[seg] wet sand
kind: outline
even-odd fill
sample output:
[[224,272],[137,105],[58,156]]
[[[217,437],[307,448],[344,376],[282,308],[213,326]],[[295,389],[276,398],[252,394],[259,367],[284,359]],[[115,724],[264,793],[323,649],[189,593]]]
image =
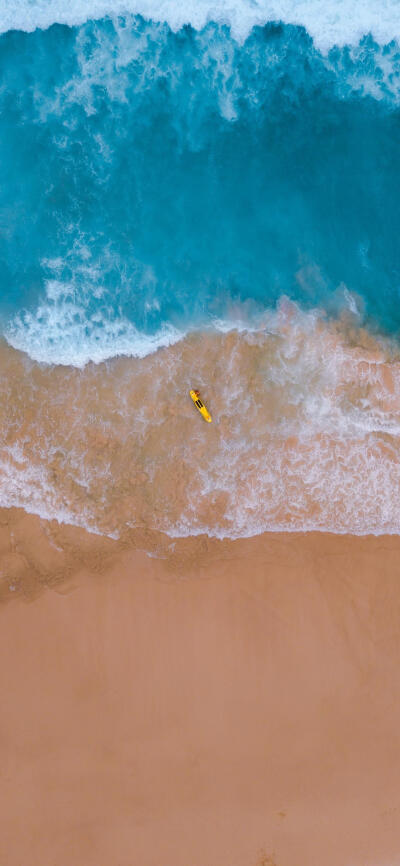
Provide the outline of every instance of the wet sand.
[[[400,359],[397,345],[375,338],[346,319],[327,321],[312,312],[304,313],[286,300],[268,315],[259,331],[190,334],[182,341],[139,359],[118,357],[82,368],[38,364],[0,341],[0,485],[2,505],[26,508],[34,513],[118,538],[133,526],[152,527],[175,536],[204,534],[232,539],[274,531],[311,531],[400,533]],[[211,425],[203,423],[188,393],[195,384],[214,418]]]
[[273,534],[236,542],[211,542],[204,538],[183,540],[172,549],[170,538],[136,534],[116,542],[10,510],[0,512],[0,564],[3,603],[0,609],[1,756],[0,863],[10,866],[290,866],[390,866],[400,857],[400,690],[400,537],[363,538],[317,534]]

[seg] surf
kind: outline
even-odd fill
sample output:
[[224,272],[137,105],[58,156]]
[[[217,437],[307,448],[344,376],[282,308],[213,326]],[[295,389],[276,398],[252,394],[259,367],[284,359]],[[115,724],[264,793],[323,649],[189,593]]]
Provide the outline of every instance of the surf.
[[212,21],[229,26],[236,39],[244,41],[254,26],[261,26],[268,22],[282,22],[305,27],[311,35],[317,46],[326,50],[335,45],[356,44],[363,35],[370,33],[381,44],[400,37],[400,16],[397,1],[386,2],[384,8],[374,4],[365,4],[361,0],[321,3],[317,0],[283,0],[278,3],[273,0],[235,0],[218,0],[217,4],[206,0],[185,3],[174,0],[100,0],[92,0],[82,8],[81,0],[70,0],[67,9],[64,3],[51,0],[6,0],[0,15],[0,32],[19,30],[30,32],[37,28],[48,28],[57,23],[72,26],[79,26],[90,20],[96,20],[109,16],[139,15],[156,22],[167,23],[175,32],[188,24],[199,31]]
[[[265,5],[190,9],[166,5],[156,13],[109,15],[106,3],[84,11],[100,20],[73,20],[77,7],[70,4],[63,23],[55,5],[21,3],[8,9],[0,42],[0,161],[4,171],[0,192],[0,430],[0,503],[118,538],[135,528],[151,528],[173,536],[198,535],[233,538],[265,532],[319,530],[360,534],[400,532],[399,308],[398,300],[400,163],[397,143],[400,59],[394,16],[386,33],[385,18],[354,21],[346,11],[328,26],[325,11],[306,4],[281,8],[287,23],[265,20],[275,9]],[[188,394],[197,388],[213,422],[203,425]]]
[[1,225],[0,252],[1,271],[0,328],[9,344],[42,362],[79,365],[121,355],[139,356],[220,321],[235,320],[232,310],[245,308],[252,319],[287,295],[306,309],[316,306],[335,316],[351,295],[369,327],[396,334],[400,325],[396,278],[399,269],[398,234],[399,164],[397,133],[400,55],[395,41],[382,48],[368,36],[358,45],[321,54],[305,30],[288,24],[257,26],[240,43],[225,25],[211,22],[203,30],[180,29],[138,17],[127,16],[69,27],[59,25],[30,33],[11,31],[0,38],[0,62],[2,70],[0,152],[5,177],[0,194]]
[[[0,474],[1,506],[16,507],[114,537],[123,537],[128,530],[150,528],[175,536],[207,534],[218,538],[238,538],[270,531],[324,530],[336,533],[379,534],[400,532],[398,489],[400,481],[400,356],[396,342],[375,339],[349,316],[330,321],[316,311],[306,313],[286,299],[253,331],[197,332],[142,358],[119,358],[83,367],[41,365],[4,344],[1,348],[0,409]],[[202,398],[212,415],[213,424],[202,423],[189,395],[194,373]]]

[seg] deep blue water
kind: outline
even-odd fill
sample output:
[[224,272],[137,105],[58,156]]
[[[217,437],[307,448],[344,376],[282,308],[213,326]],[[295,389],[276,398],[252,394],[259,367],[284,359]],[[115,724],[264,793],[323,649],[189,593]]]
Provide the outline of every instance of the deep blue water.
[[242,45],[233,39],[228,27],[210,24],[200,33],[188,26],[178,32],[136,16],[70,27],[59,25],[29,33],[12,31],[0,36],[0,322],[9,340],[37,357],[77,362],[96,345],[108,355],[135,348],[135,333],[156,334],[167,324],[181,330],[234,316],[244,304],[247,316],[274,305],[285,294],[306,307],[317,305],[333,315],[349,302],[349,292],[370,327],[397,334],[400,327],[400,277],[399,212],[400,178],[399,48],[394,42],[382,49],[367,35],[357,48],[336,48],[322,56],[304,28],[275,23],[255,28]]

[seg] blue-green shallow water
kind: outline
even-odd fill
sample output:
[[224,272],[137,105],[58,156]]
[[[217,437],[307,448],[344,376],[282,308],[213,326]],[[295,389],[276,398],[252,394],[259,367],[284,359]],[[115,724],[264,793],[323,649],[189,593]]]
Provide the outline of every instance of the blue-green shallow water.
[[357,309],[370,327],[397,335],[400,325],[400,282],[399,209],[400,177],[399,50],[395,41],[381,48],[367,35],[357,47],[332,48],[326,55],[316,49],[306,29],[277,23],[254,28],[242,44],[234,39],[228,27],[210,24],[199,32],[187,26],[175,33],[168,26],[129,16],[71,27],[56,24],[44,31],[4,33],[0,38],[0,322],[8,341],[41,360],[77,363],[121,353],[143,354],[187,329],[245,316],[247,321],[286,294],[304,307],[317,306],[334,315],[346,304]]

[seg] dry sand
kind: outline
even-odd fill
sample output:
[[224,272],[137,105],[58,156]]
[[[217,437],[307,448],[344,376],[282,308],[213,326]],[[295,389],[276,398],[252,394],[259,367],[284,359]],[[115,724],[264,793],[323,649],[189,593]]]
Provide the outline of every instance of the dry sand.
[[[0,732],[0,866],[354,866],[394,866],[400,862],[400,537],[363,538],[310,534],[271,535],[230,543],[193,539],[181,541],[172,549],[170,539],[137,533],[117,543],[12,510],[0,512],[0,568],[2,580],[0,688],[2,699]],[[151,558],[140,547],[157,552]]]

